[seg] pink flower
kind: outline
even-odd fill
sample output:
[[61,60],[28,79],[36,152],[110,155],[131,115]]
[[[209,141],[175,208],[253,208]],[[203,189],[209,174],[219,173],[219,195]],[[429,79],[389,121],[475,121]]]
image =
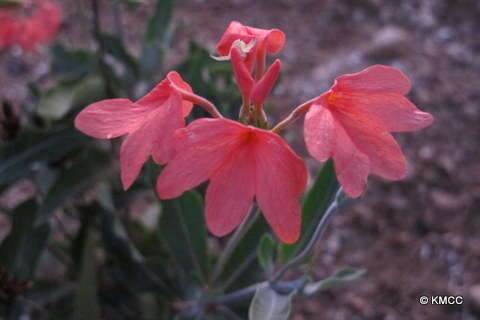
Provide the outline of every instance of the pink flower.
[[192,102],[182,101],[181,91],[193,92],[190,86],[175,72],[170,72],[165,79],[158,84],[154,89],[138,101],[133,102],[128,99],[109,99],[97,102],[88,106],[78,114],[75,120],[76,128],[86,134],[96,138],[105,139],[110,139],[125,135],[127,135],[121,146],[120,153],[121,177],[124,189],[128,189],[138,176],[143,165],[151,155],[156,163],[164,164],[174,156],[174,131],[185,126],[184,118],[189,114],[192,108]]
[[57,32],[62,20],[62,13],[60,7],[56,4],[47,0],[37,1],[36,6],[32,14],[27,17],[20,17],[18,13],[19,9],[15,9],[0,10],[0,50],[16,44],[24,50],[29,51],[35,50],[38,45],[50,42]]
[[210,180],[206,195],[206,219],[208,228],[215,236],[223,236],[235,229],[246,216],[250,209],[254,198],[274,232],[283,242],[290,243],[297,241],[300,231],[301,210],[299,199],[305,188],[307,176],[305,164],[279,136],[271,132],[224,119],[199,119],[188,125],[185,129],[177,131],[176,155],[163,170],[157,182],[157,192],[160,198],[165,199],[178,197],[185,191],[197,186],[206,180]]
[[218,53],[222,56],[228,56],[233,43],[237,40],[240,40],[245,43],[248,44],[254,41],[255,45],[246,56],[246,64],[249,71],[253,67],[253,63],[257,60],[261,63],[267,53],[271,54],[275,54],[284,48],[285,40],[285,34],[281,31],[277,29],[268,29],[270,30],[256,28],[243,25],[236,21],[232,21],[224,33],[216,47]]
[[318,97],[313,103],[305,118],[304,136],[309,153],[319,161],[326,161],[329,157],[333,158],[337,177],[345,192],[352,197],[358,197],[363,193],[368,175],[373,173],[389,180],[398,180],[404,178],[406,174],[406,166],[404,157],[399,146],[389,132],[416,131],[422,129],[432,124],[433,118],[430,114],[418,110],[405,96],[410,90],[410,81],[403,73],[396,69],[388,66],[374,65],[358,73],[345,75],[337,78],[332,88],[327,92]]

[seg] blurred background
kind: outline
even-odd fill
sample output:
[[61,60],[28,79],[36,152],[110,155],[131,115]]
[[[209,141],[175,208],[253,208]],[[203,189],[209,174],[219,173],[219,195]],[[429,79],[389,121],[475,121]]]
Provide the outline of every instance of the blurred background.
[[[325,91],[339,75],[356,72],[372,64],[386,64],[400,69],[411,78],[413,87],[409,97],[419,108],[434,115],[435,124],[421,132],[396,135],[408,160],[410,173],[405,181],[391,183],[371,176],[366,194],[336,216],[317,249],[316,277],[323,278],[342,266],[353,266],[367,269],[367,274],[360,280],[347,286],[326,291],[313,298],[295,300],[292,319],[411,319],[480,320],[480,36],[480,2],[476,0],[415,0],[393,1],[371,0],[289,0],[267,1],[241,0],[174,0],[171,20],[159,14],[157,21],[168,21],[168,32],[149,35],[163,40],[160,51],[148,47],[148,34],[143,35],[148,19],[155,10],[155,1],[146,0],[130,9],[121,2],[98,0],[98,21],[102,29],[123,40],[125,48],[117,46],[115,39],[107,39],[107,48],[99,48],[99,42],[92,35],[95,21],[90,0],[63,0],[57,1],[64,13],[64,19],[54,44],[32,53],[10,48],[0,53],[0,102],[2,106],[2,140],[12,141],[25,132],[24,125],[56,129],[56,124],[72,120],[64,115],[112,92],[96,92],[113,90],[117,96],[138,97],[172,68],[176,68],[200,95],[206,96],[219,103],[226,114],[235,115],[238,99],[231,82],[228,63],[213,68],[208,56],[231,20],[236,20],[250,26],[282,29],[288,37],[285,48],[278,56],[283,62],[282,79],[267,102],[272,124],[286,116],[293,107]],[[11,167],[0,168],[11,175],[1,181],[0,207],[5,214],[25,200],[39,196],[43,185],[31,181],[52,181],[51,172],[59,168],[71,168],[70,149],[57,157],[44,157],[48,163],[33,163],[28,174],[14,174]],[[154,196],[147,192],[139,192],[129,198],[129,204],[122,207],[129,219],[145,221]],[[68,214],[68,208],[55,213],[55,228],[66,228],[61,232],[55,231],[49,241],[53,242],[77,232],[80,225],[76,214]],[[463,305],[420,305],[418,298],[423,295],[460,295],[464,297]],[[69,278],[61,267],[45,258],[36,271],[43,278]],[[306,156],[299,123],[285,132],[284,136],[298,153]],[[12,215],[0,214],[0,239],[6,238],[12,228]],[[98,84],[101,72],[123,75],[118,82],[104,86]],[[94,72],[89,69],[89,60],[101,55],[101,49],[110,53]],[[36,145],[36,134],[2,155],[17,152],[27,145]],[[101,172],[114,171],[113,178],[119,180],[115,162],[106,164]],[[87,184],[91,194],[99,191],[103,186],[93,181]],[[212,88],[203,82],[223,78],[220,88]],[[103,68],[112,59],[122,61],[124,70],[112,63],[112,70]],[[311,157],[306,159],[312,174],[320,167]],[[56,142],[61,147],[79,141],[72,139]],[[144,64],[129,61],[130,55],[149,62]],[[93,196],[88,192],[82,195],[83,199]],[[74,154],[79,160],[84,154]],[[73,190],[65,198],[79,191]]]

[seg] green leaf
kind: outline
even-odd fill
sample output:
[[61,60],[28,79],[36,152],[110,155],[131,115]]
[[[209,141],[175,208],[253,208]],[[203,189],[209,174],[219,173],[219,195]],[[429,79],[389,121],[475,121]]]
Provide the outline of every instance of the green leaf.
[[47,132],[34,130],[26,132],[15,140],[7,144],[2,145],[0,149],[0,185],[19,179],[30,174],[31,164],[38,162],[45,162],[58,160],[63,157],[69,152],[83,145],[88,139],[87,137],[76,130],[70,128],[66,129],[55,129]]
[[127,71],[132,73],[137,76],[139,71],[136,59],[129,54],[119,37],[109,34],[105,33],[101,33],[99,36],[104,45],[107,52],[109,54],[113,57],[118,61],[123,64]]
[[101,77],[92,75],[83,79],[83,80],[77,83],[73,89],[73,94],[72,108],[83,107],[91,103],[108,97],[106,93],[104,83]]
[[275,249],[275,241],[270,234],[264,234],[261,238],[259,248],[258,246],[257,256],[260,264],[264,270],[268,274],[272,272],[273,268]]
[[32,278],[38,261],[45,247],[49,234],[49,227],[47,223],[37,227],[34,224],[37,207],[34,201],[30,200],[19,205],[11,214],[12,224],[12,228],[8,236],[0,245],[0,266],[5,266],[10,273],[21,279],[26,280]]
[[161,42],[164,41],[171,19],[173,12],[174,0],[157,0],[153,15],[149,19],[145,35],[145,40],[148,42],[157,41],[157,40]]
[[365,269],[345,268],[335,272],[332,276],[320,281],[313,283],[308,284],[304,287],[303,292],[306,295],[312,295],[321,291],[349,282],[356,280],[365,274],[366,270]]
[[126,277],[125,279],[131,284],[142,289],[154,289],[167,297],[170,293],[163,280],[156,274],[146,266],[145,259],[135,246],[129,237],[121,221],[113,211],[103,208],[96,204],[83,209],[84,212],[97,213],[101,215],[102,236],[105,248],[107,253],[115,258],[115,261],[120,267]]
[[99,319],[100,313],[100,308],[98,299],[97,286],[96,255],[95,257],[96,241],[92,229],[90,229],[86,239],[86,244],[83,253],[80,276],[74,298],[74,307],[73,320]]
[[67,80],[62,82],[42,93],[41,93],[38,104],[37,111],[40,116],[46,119],[51,119],[55,120],[63,117],[74,108],[79,106],[83,107],[88,104],[106,97],[106,95],[103,82],[101,78],[96,76],[90,76],[78,81]]
[[160,219],[160,228],[159,233],[164,244],[175,261],[186,275],[190,276],[193,270],[195,274],[200,280],[204,280],[207,267],[206,240],[207,236],[203,212],[203,204],[201,196],[195,191],[190,191],[183,194],[181,197],[171,200],[162,201],[163,209],[162,215]]
[[41,117],[49,119],[58,119],[64,116],[71,108],[73,103],[74,97],[74,86],[70,85],[61,85],[52,88],[41,94],[38,106],[38,113]]
[[140,4],[144,3],[144,0],[110,0],[114,3],[121,3],[128,6],[129,8],[134,9]]
[[18,7],[22,5],[22,1],[20,0],[0,0],[0,8],[9,8]]
[[[225,266],[224,270],[221,277],[230,279],[234,274],[236,278],[232,284],[228,283],[228,287],[232,289],[232,290],[238,288],[251,284],[251,281],[255,281],[260,274],[261,270],[256,262],[257,251],[259,246],[259,240],[263,234],[269,231],[269,228],[264,219],[258,214],[257,218],[238,244],[234,250]],[[253,256],[253,260],[249,258]]]
[[249,313],[249,320],[287,320],[291,311],[291,305],[293,293],[284,295],[285,294],[280,294],[275,291],[269,286],[264,286],[258,288],[250,306]]
[[302,203],[302,230],[301,237],[297,243],[290,245],[282,243],[280,249],[282,260],[287,261],[303,249],[312,236],[316,227],[321,220],[327,208],[334,199],[335,195],[339,188],[334,169],[332,160],[329,160],[321,169],[318,174],[311,189],[308,192]]
[[60,44],[55,44],[51,49],[53,58],[52,59],[52,70],[54,74],[65,77],[78,79],[92,72],[97,68],[98,68],[95,55],[85,50],[77,49],[68,49]]
[[107,170],[110,164],[110,157],[105,153],[95,149],[88,149],[84,156],[68,169],[61,173],[56,181],[49,190],[38,212],[37,223],[42,223],[47,220],[54,210],[61,206],[71,198],[94,184],[106,176],[111,171]]
[[148,79],[152,77],[157,71],[162,69],[163,58],[165,54],[162,46],[153,42],[145,42],[143,46],[140,62],[140,69],[143,76]]
[[148,21],[144,37],[140,63],[140,68],[143,75],[147,78],[152,77],[155,71],[156,70],[160,70],[163,62],[164,50],[166,46],[166,37],[173,12],[174,0],[157,0],[154,11]]

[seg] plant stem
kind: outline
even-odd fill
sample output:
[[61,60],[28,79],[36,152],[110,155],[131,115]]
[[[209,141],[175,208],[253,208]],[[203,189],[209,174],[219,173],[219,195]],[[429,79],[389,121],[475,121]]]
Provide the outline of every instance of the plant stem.
[[245,271],[254,261],[257,257],[257,253],[256,251],[252,251],[237,267],[235,271],[224,281],[222,285],[219,289],[219,291],[224,291],[222,290],[226,289],[236,281]]
[[275,133],[278,133],[299,118],[310,109],[311,106],[316,99],[316,98],[310,100],[295,108],[289,115],[289,116],[275,126],[271,131]]
[[274,284],[266,281],[254,284],[230,293],[220,296],[214,297],[204,302],[209,303],[228,304],[243,300],[252,297],[259,288],[264,288],[270,286],[272,289],[281,294],[288,294],[292,292],[300,289],[304,286],[306,282],[306,276],[302,276],[294,280],[279,282]]
[[104,81],[105,88],[105,92],[108,97],[114,97],[114,93],[112,85],[109,76],[108,68],[105,61],[105,46],[101,37],[101,32],[99,12],[99,6],[97,0],[91,0],[92,9],[93,15],[92,21],[93,27],[93,35],[98,45],[98,51],[100,70],[102,77]]
[[337,211],[339,202],[338,203],[342,190],[340,187],[335,196],[334,201],[330,205],[323,216],[321,220],[317,226],[312,237],[308,243],[302,251],[294,258],[288,262],[278,270],[275,274],[271,279],[270,282],[274,283],[281,279],[285,272],[301,263],[310,253],[312,251],[315,244],[322,234],[331,219]]
[[231,255],[238,244],[245,234],[259,217],[259,211],[255,210],[253,214],[247,216],[229,240],[227,244],[215,266],[211,277],[209,283],[212,284],[220,277],[223,270]]
[[117,2],[113,4],[113,14],[115,29],[117,35],[119,39],[123,42],[123,37],[124,31],[123,33],[122,15],[122,11],[121,4]]
[[268,282],[262,282],[260,283],[256,283],[228,294],[212,298],[212,300],[207,302],[219,303],[223,303],[226,304],[238,301],[240,301],[253,296],[258,288],[261,288],[269,286]]
[[213,117],[216,118],[223,118],[222,114],[221,114],[213,103],[206,99],[191,92],[184,90],[177,86],[174,86],[177,91],[181,94],[182,98],[191,102],[201,107]]

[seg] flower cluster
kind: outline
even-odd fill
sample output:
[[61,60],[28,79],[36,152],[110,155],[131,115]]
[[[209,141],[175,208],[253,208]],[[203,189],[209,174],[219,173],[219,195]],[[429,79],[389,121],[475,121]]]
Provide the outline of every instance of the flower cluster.
[[55,35],[59,27],[62,20],[62,13],[60,7],[56,4],[48,0],[37,0],[31,14],[27,16],[22,16],[23,9],[13,8],[0,10],[0,50],[13,46],[18,46],[27,51],[35,50],[38,45],[50,42]]
[[[277,80],[282,65],[278,59],[266,68],[267,54],[277,54],[285,45],[285,34],[278,29],[266,30],[246,26],[232,21],[217,46],[218,60],[230,60],[236,81],[243,98],[239,121],[225,119],[209,101],[195,94],[176,72],[172,72],[143,98],[135,102],[125,99],[110,99],[91,104],[79,113],[75,121],[76,128],[95,138],[109,139],[125,135],[120,152],[121,175],[124,188],[128,189],[138,176],[143,165],[151,155],[156,164],[167,164],[158,178],[156,187],[158,196],[162,199],[174,198],[208,180],[209,184],[205,195],[207,228],[216,236],[224,236],[237,227],[246,216],[255,201],[277,237],[284,242],[293,243],[299,238],[301,227],[301,211],[299,199],[307,185],[307,170],[304,162],[278,134],[282,130],[299,117],[305,114],[304,137],[309,153],[321,163],[332,157],[337,177],[347,196],[358,197],[363,193],[368,175],[372,173],[389,180],[402,179],[406,173],[405,158],[390,132],[413,131],[428,127],[434,120],[430,114],[418,110],[405,96],[411,88],[407,77],[397,69],[388,66],[374,65],[358,73],[338,77],[330,90],[300,105],[284,120],[270,129],[262,104]],[[214,117],[198,119],[185,126],[185,119],[194,104],[202,107]]]

